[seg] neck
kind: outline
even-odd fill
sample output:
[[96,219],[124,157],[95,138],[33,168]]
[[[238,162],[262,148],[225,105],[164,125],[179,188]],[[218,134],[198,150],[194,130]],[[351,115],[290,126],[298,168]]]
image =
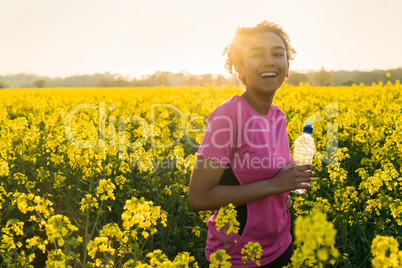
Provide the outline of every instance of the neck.
[[263,95],[262,96],[246,90],[241,96],[246,102],[258,112],[264,115],[267,115],[271,106],[274,96],[274,94],[269,96]]

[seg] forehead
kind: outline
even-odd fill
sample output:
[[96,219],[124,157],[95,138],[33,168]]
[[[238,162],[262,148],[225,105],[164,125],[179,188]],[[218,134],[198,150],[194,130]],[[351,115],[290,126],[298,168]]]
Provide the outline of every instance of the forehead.
[[260,48],[269,50],[273,48],[282,47],[285,49],[285,47],[284,43],[281,38],[277,35],[271,32],[265,32],[263,33],[259,33],[254,35],[249,38],[245,45],[245,47],[246,51],[247,51],[254,48]]

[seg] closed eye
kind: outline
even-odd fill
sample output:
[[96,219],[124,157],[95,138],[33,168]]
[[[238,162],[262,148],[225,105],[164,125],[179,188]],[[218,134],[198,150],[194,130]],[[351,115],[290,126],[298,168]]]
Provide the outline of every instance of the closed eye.
[[258,52],[253,52],[251,55],[251,57],[255,58],[259,58],[262,57],[262,53]]

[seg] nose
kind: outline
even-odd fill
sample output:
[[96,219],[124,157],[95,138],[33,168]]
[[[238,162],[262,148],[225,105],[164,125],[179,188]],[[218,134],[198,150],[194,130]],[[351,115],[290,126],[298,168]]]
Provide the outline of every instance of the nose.
[[276,64],[275,63],[272,56],[270,55],[268,55],[265,57],[264,64],[268,66],[272,66]]

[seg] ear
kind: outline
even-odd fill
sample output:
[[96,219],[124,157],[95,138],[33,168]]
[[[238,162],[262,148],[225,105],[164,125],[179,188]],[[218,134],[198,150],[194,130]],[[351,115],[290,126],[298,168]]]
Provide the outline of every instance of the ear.
[[239,76],[240,82],[241,80],[243,84],[245,80],[244,68],[241,66],[240,65],[237,69],[237,71]]
[[289,62],[288,60],[287,65],[286,77],[289,77]]
[[242,83],[244,83],[245,79],[245,77],[243,73],[239,73],[239,78]]

